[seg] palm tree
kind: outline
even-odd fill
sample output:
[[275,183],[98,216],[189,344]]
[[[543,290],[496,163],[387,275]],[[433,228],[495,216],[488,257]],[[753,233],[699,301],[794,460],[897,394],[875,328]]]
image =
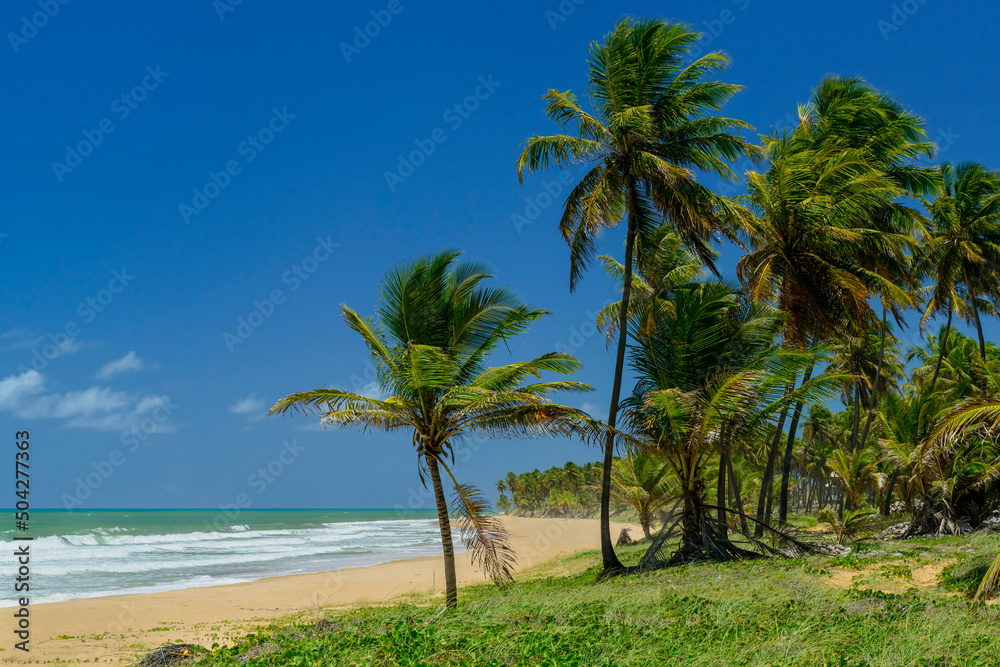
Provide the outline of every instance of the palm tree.
[[823,508],[818,514],[818,522],[829,524],[835,533],[837,544],[842,545],[851,540],[860,539],[870,534],[871,518],[875,511],[869,508],[845,509],[839,517],[830,508]]
[[844,491],[847,510],[855,510],[861,508],[861,494],[872,484],[877,482],[879,474],[871,453],[862,449],[855,449],[851,451],[836,449],[827,463],[835,477],[840,478]]
[[[526,141],[517,163],[519,181],[526,173],[551,167],[564,168],[584,162],[593,165],[566,199],[559,227],[570,248],[570,286],[572,290],[595,255],[598,232],[626,221],[624,270],[615,371],[607,425],[615,428],[624,362],[635,249],[642,253],[642,239],[665,218],[689,247],[712,267],[711,238],[720,231],[732,237],[740,213],[732,204],[697,182],[693,169],[707,170],[727,179],[736,180],[728,163],[741,157],[758,158],[758,149],[734,133],[751,127],[744,122],[714,115],[741,87],[704,79],[725,69],[731,60],[720,52],[713,52],[683,65],[702,35],[682,24],[659,21],[623,19],[601,44],[592,45],[589,66],[589,95],[597,115],[584,112],[573,93],[548,90],[546,115],[569,133],[550,136],[534,136]],[[601,539],[604,573],[612,574],[623,570],[615,554],[610,533],[610,486],[613,450],[610,438],[605,444],[601,497]]]
[[[813,189],[817,198],[807,201],[816,214],[828,208],[834,214],[826,223],[828,227],[841,228],[845,247],[836,259],[817,252],[820,265],[794,263],[808,253],[801,250],[785,258],[792,265],[781,272],[782,279],[792,277],[790,289],[805,302],[780,304],[783,311],[790,305],[804,314],[799,322],[794,313],[789,333],[796,334],[789,344],[801,345],[811,335],[816,342],[825,336],[823,331],[837,315],[852,315],[826,333],[865,329],[873,319],[867,308],[867,293],[877,294],[884,305],[881,329],[884,342],[888,312],[899,321],[899,309],[913,306],[917,279],[911,270],[907,250],[914,245],[909,231],[922,218],[917,211],[896,201],[901,194],[926,194],[934,190],[933,170],[914,165],[916,158],[932,155],[934,145],[926,140],[923,119],[905,110],[897,100],[879,92],[861,79],[829,76],[814,91],[812,102],[799,108],[800,124],[791,137],[782,138],[795,151],[805,151],[804,158],[816,157],[816,177],[799,184],[793,172],[773,181],[774,194],[763,199],[772,203],[764,214],[786,213],[772,204],[781,203],[786,192],[791,196],[787,203],[789,210],[803,206],[797,188]],[[782,464],[779,522],[787,517],[788,478],[796,430],[803,406],[795,405]],[[868,191],[844,199],[843,176],[852,172],[851,162],[862,163],[855,186]],[[824,283],[829,280],[830,296],[819,302],[814,300]],[[817,275],[804,278],[814,286],[806,289],[793,284],[814,270]],[[830,304],[840,306],[831,312],[834,318],[823,318]],[[869,405],[866,433],[872,421],[874,405]],[[765,514],[763,494],[759,503],[758,516]],[[773,462],[765,472],[768,482],[773,471]],[[772,452],[777,455],[778,430]]]
[[671,498],[675,496],[675,481],[672,476],[670,467],[662,460],[648,451],[639,450],[614,461],[612,475],[612,495],[633,508],[636,512],[646,540],[652,539],[650,531],[652,517],[659,510],[666,506]]
[[[728,511],[720,504],[714,508],[705,501],[707,466],[717,455],[759,438],[780,408],[799,397],[828,396],[839,376],[820,377],[791,392],[784,391],[789,379],[815,360],[815,353],[779,349],[771,345],[778,326],[773,309],[763,304],[752,304],[729,285],[711,282],[689,285],[675,291],[675,308],[661,311],[657,323],[641,334],[634,332],[635,343],[629,356],[638,380],[632,396],[623,402],[630,428],[670,466],[679,486],[681,547],[667,558],[661,552],[672,532],[666,529],[653,543],[643,562],[648,565],[689,561],[693,559],[721,559],[750,557],[755,553],[728,540],[726,523],[711,515],[712,511]],[[717,502],[726,502],[723,493]]]
[[810,406],[806,421],[803,425],[803,433],[802,438],[804,442],[803,463],[804,473],[810,482],[811,488],[807,500],[807,512],[810,508],[814,496],[821,509],[825,499],[823,492],[829,479],[829,470],[826,464],[827,460],[832,453],[833,445],[832,423],[833,415],[827,407],[821,404],[814,404]]
[[1000,175],[973,161],[956,166],[946,163],[940,166],[938,175],[941,194],[933,201],[922,199],[932,218],[920,267],[923,272],[932,276],[934,281],[921,322],[921,328],[932,316],[947,313],[947,321],[941,339],[938,365],[932,381],[936,382],[941,360],[944,356],[953,315],[957,314],[973,322],[978,334],[981,359],[986,360],[986,347],[981,324],[981,311],[995,315],[1000,301],[997,266],[1000,261]]
[[[682,240],[669,225],[663,224],[643,238],[645,246],[642,253],[642,263],[634,262],[628,320],[641,330],[655,324],[655,318],[643,318],[661,308],[672,309],[671,298],[674,290],[701,277],[704,267],[699,257],[685,246]],[[621,300],[609,304],[598,313],[596,323],[599,330],[606,334],[609,343],[618,337],[620,322]],[[600,259],[607,274],[618,281],[624,282],[624,266],[610,255],[600,255]],[[653,302],[657,303],[655,308],[648,307]]]
[[[766,141],[771,164],[766,174],[747,172],[748,192],[745,200],[758,216],[748,225],[751,250],[738,261],[737,272],[748,293],[757,301],[774,303],[786,317],[782,337],[788,346],[802,349],[819,343],[827,332],[843,331],[874,320],[869,294],[895,291],[892,281],[864,268],[856,261],[859,254],[877,245],[896,253],[892,241],[866,224],[870,216],[905,192],[881,171],[872,165],[863,151],[845,148],[815,147],[800,136],[787,136]],[[758,536],[769,513],[767,500],[785,420],[782,414],[768,456],[757,510]],[[803,406],[797,403],[792,415],[782,467],[779,522],[783,523],[787,515],[787,490],[795,435]],[[805,368],[802,382],[809,381],[813,368]],[[791,379],[790,391],[797,378]]]
[[530,361],[489,368],[486,363],[495,345],[522,333],[545,312],[530,308],[508,289],[481,284],[491,276],[481,263],[455,261],[460,253],[447,251],[396,266],[383,281],[375,318],[363,318],[345,305],[340,309],[347,325],[362,337],[377,371],[378,381],[384,398],[374,398],[339,389],[323,388],[292,394],[278,401],[270,412],[281,415],[291,410],[320,413],[324,425],[408,432],[417,455],[421,480],[427,471],[433,486],[445,560],[446,606],[457,605],[457,586],[449,511],[441,478],[441,468],[450,476],[455,492],[453,507],[462,520],[473,559],[497,582],[511,579],[514,556],[500,522],[486,514],[488,503],[476,488],[457,482],[447,462],[454,443],[467,435],[522,437],[579,434],[594,436],[596,425],[580,410],[550,403],[545,396],[555,391],[590,391],[586,384],[569,381],[524,381],[546,372],[568,376],[580,366],[569,354],[549,353]]

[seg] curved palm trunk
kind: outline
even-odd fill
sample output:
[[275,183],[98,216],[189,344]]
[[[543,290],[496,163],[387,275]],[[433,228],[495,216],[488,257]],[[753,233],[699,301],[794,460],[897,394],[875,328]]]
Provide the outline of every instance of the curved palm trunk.
[[[768,491],[771,489],[778,449],[780,445],[781,436],[784,431],[784,425],[787,415],[789,406],[787,404],[782,411],[768,455],[766,466],[763,475],[756,515],[756,522],[754,532],[755,538],[762,538],[765,520],[765,514],[768,510],[767,505]],[[786,388],[786,394],[792,390],[790,386]]]
[[869,397],[868,413],[861,438],[862,446],[866,443],[875,412],[875,408],[878,389],[884,365],[884,359],[886,335],[887,323],[887,315],[885,306],[883,304],[882,332],[881,330],[880,343],[879,358],[876,376],[873,381],[873,385],[870,398]]
[[953,310],[949,302],[949,309],[946,327],[939,346],[939,357],[935,369],[930,388],[933,390],[936,385],[946,348],[948,335],[949,335],[952,321]]
[[727,449],[726,463],[729,475],[729,487],[730,493],[734,498],[736,507],[738,508],[742,530],[745,534],[749,532],[748,524],[739,487],[735,473],[732,457],[732,449]]
[[[638,205],[634,180],[630,177],[628,181],[629,207],[624,264],[623,289],[619,321],[619,335],[616,356],[616,361],[609,415],[607,424],[613,430],[616,425],[627,338],[628,316],[632,283],[634,242],[637,230],[636,211]],[[622,572],[624,568],[614,551],[610,529],[610,497],[611,475],[614,452],[614,436],[610,431],[605,443],[602,477],[601,500],[601,521],[600,528],[603,574],[616,574]]]
[[[779,497],[779,526],[784,526],[787,520],[788,508],[788,491],[789,481],[795,438],[798,425],[804,405],[803,401],[798,401],[795,407],[789,429],[782,465],[782,476]],[[815,365],[811,362],[806,369],[800,386],[804,386],[810,379]],[[812,339],[812,346],[818,345],[821,335],[821,328],[817,326]]]
[[971,306],[977,331],[981,360],[985,362],[986,350],[983,330],[978,309],[975,303],[975,295],[970,293],[970,299],[969,299]]
[[457,582],[455,564],[455,557],[447,502],[443,490],[437,459],[432,455],[427,455],[426,459],[432,482],[437,508],[443,550],[445,570],[446,598],[446,607],[454,609],[457,605]]
[[900,471],[899,467],[896,467],[890,477],[887,486],[880,514],[883,516],[889,516],[890,514],[894,487],[897,481]]

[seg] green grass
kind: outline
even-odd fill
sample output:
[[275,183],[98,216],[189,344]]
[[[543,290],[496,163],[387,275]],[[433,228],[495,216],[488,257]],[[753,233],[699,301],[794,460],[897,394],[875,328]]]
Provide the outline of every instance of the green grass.
[[[969,563],[1000,549],[1000,536],[970,537],[885,544],[885,550],[904,557],[870,559],[871,581],[886,582],[868,588],[860,574],[848,589],[833,586],[833,570],[854,568],[854,560],[836,566],[833,559],[818,557],[682,567],[595,584],[597,552],[560,559],[556,566],[582,572],[564,577],[546,576],[551,565],[524,576],[507,590],[485,585],[461,589],[459,610],[447,612],[437,599],[329,614],[318,622],[287,622],[263,628],[234,648],[222,648],[202,658],[201,665],[235,666],[238,655],[269,642],[268,653],[249,661],[249,665],[528,665],[540,667],[683,665],[687,667],[753,665],[919,666],[1000,665],[1000,611],[997,606],[972,608],[963,597],[942,586],[914,587],[905,574],[919,567],[955,561]],[[636,562],[643,546],[621,549],[625,562]]]

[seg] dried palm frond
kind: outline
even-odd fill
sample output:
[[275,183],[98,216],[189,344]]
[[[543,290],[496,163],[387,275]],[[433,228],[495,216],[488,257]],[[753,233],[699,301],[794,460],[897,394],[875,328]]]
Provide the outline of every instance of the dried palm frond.
[[479,488],[472,485],[459,483],[445,464],[439,458],[439,462],[451,478],[455,489],[452,504],[452,510],[458,517],[458,524],[467,549],[470,551],[473,564],[479,566],[494,583],[499,585],[512,583],[516,556],[510,544],[510,536],[499,518],[487,514],[492,505]]
[[976,591],[973,601],[975,603],[982,598],[997,594],[1000,590],[1000,555],[998,555],[985,574],[982,581]]

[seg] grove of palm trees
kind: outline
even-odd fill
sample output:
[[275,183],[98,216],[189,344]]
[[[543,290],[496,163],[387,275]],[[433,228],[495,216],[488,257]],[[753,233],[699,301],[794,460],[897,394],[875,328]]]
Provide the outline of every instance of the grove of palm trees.
[[[1000,348],[987,339],[992,320],[1000,315],[1000,173],[975,162],[938,162],[923,119],[902,101],[858,78],[827,75],[787,105],[798,103],[794,127],[756,130],[724,109],[742,88],[727,80],[728,56],[716,51],[694,57],[700,34],[680,22],[626,18],[592,47],[586,90],[544,93],[536,135],[527,138],[511,164],[523,183],[538,173],[580,169],[560,210],[549,215],[568,248],[553,249],[553,261],[567,262],[567,290],[576,290],[596,263],[620,287],[620,300],[602,309],[594,323],[606,336],[615,371],[598,390],[609,397],[608,414],[587,414],[574,394],[595,388],[571,379],[581,365],[571,355],[553,352],[528,361],[508,361],[505,345],[546,314],[506,288],[485,264],[461,261],[457,250],[431,253],[388,271],[371,317],[342,306],[343,317],[377,367],[379,397],[325,388],[295,393],[277,402],[278,415],[296,409],[318,414],[325,425],[395,432],[414,448],[418,477],[434,491],[445,559],[446,607],[483,617],[487,633],[503,634],[490,610],[503,609],[511,627],[597,623],[610,617],[589,614],[590,599],[601,585],[624,596],[631,586],[648,614],[671,603],[684,611],[684,628],[691,640],[712,643],[713,629],[751,638],[725,624],[745,613],[760,625],[766,610],[747,611],[743,597],[708,603],[714,594],[699,583],[696,595],[680,599],[681,583],[695,574],[784,578],[781,571],[829,576],[854,567],[860,573],[845,585],[849,602],[800,631],[803,637],[822,636],[821,626],[843,638],[866,633],[861,620],[886,640],[911,620],[905,614],[961,601],[962,632],[979,637],[981,624],[997,623],[994,599],[1000,586],[1000,542],[988,536],[1000,527]],[[459,604],[451,523],[454,519],[483,573],[502,584],[510,584],[516,555],[507,545],[502,513],[553,517],[600,517],[600,560],[576,580],[535,584],[533,602],[518,602],[517,586],[472,593],[468,612]],[[498,485],[498,515],[484,493],[464,482],[452,447],[471,434],[490,438],[558,437],[581,443],[577,462],[533,472],[533,461],[511,461]],[[886,554],[935,554],[953,597],[921,601],[907,565],[899,588],[860,583]],[[610,517],[626,518],[642,528],[639,545],[616,548]],[[437,627],[430,619],[417,626],[384,612],[418,644]],[[807,585],[789,573],[783,610],[805,605],[796,587]],[[677,629],[650,617],[643,621],[647,642]],[[975,556],[934,550],[973,539]],[[727,180],[743,193],[725,197],[709,184]],[[620,664],[560,660],[558,651],[537,664]],[[977,656],[1000,656],[1000,645],[987,641]],[[871,664],[806,659],[779,664]],[[568,608],[554,612],[551,600],[565,594]],[[919,664],[997,664],[988,662],[928,662]]]

